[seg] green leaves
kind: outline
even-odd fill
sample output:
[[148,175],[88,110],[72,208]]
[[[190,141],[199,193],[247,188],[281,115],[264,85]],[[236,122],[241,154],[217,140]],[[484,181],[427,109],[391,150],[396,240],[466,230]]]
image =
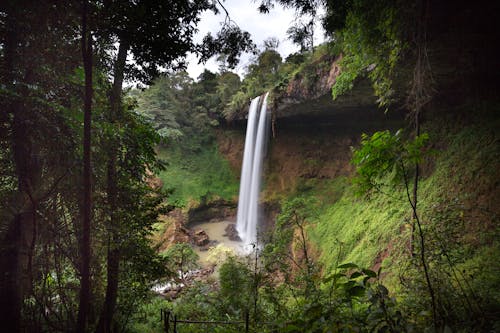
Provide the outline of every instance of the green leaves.
[[176,243],[167,250],[160,255],[165,259],[168,268],[170,272],[181,272],[182,276],[190,270],[194,269],[198,267],[198,262],[199,256],[189,244],[185,243]]
[[201,55],[200,62],[206,62],[214,55],[219,54],[224,56],[230,68],[234,68],[238,64],[239,58],[243,52],[254,52],[256,47],[253,42],[249,33],[240,29],[239,27],[234,24],[226,24],[214,37],[209,33],[204,37],[202,45],[198,45],[198,51]]
[[[337,272],[324,279],[322,283],[331,284],[331,288],[342,290],[346,298],[346,300],[350,302],[354,298],[359,298],[365,296],[367,290],[371,288],[370,279],[377,279],[378,275],[372,270],[361,268],[354,263],[346,263],[337,266]],[[351,271],[348,275],[347,271]]]
[[408,181],[410,173],[410,165],[421,162],[428,152],[424,149],[429,139],[428,133],[424,133],[412,140],[404,140],[402,130],[399,130],[394,134],[387,130],[385,131],[375,132],[371,137],[366,134],[362,134],[361,147],[357,149],[353,149],[353,157],[351,162],[356,166],[357,175],[352,181],[357,187],[358,194],[363,194],[373,190],[381,190],[384,186],[389,185],[393,186],[399,184],[403,181]]
[[338,269],[342,269],[357,268],[355,269],[359,268],[356,264],[352,263],[345,263],[347,264],[342,264],[337,267]]
[[332,95],[334,99],[352,89],[357,78],[361,76],[367,77],[371,80],[379,105],[387,107],[394,99],[395,91],[393,84],[394,73],[404,46],[403,38],[404,14],[404,7],[397,2],[385,0],[375,2],[366,0],[342,1],[333,0],[327,3],[327,11],[324,26],[339,39],[343,51],[344,57],[341,63],[342,71],[332,89]]

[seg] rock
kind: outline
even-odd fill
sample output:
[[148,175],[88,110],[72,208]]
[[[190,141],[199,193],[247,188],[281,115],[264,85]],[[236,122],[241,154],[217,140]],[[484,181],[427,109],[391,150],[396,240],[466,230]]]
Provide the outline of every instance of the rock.
[[216,246],[219,242],[216,240],[210,240],[206,245],[202,246],[199,247],[199,250],[202,251],[207,251],[212,247]]
[[236,224],[228,224],[228,225],[225,229],[225,233],[223,236],[227,237],[232,241],[241,241],[241,237],[240,239],[237,229],[236,231]]
[[164,294],[164,297],[169,300],[174,300],[178,298],[180,291],[176,290],[172,290]]
[[236,214],[236,210],[237,204],[233,201],[228,201],[221,199],[220,199],[202,203],[197,207],[193,208],[189,210],[187,220],[188,224],[195,224],[199,222],[214,221],[219,221],[228,217],[234,216]]
[[188,243],[190,238],[190,231],[186,228],[181,225],[176,225],[176,228],[174,236],[174,242],[172,243]]
[[209,244],[209,238],[207,234],[204,230],[200,229],[196,229],[193,234],[192,239],[193,243],[196,245],[201,247]]

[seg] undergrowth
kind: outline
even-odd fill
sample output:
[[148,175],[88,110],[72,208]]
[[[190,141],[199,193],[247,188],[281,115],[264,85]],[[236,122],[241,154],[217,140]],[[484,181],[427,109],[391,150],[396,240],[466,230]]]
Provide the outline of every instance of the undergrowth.
[[163,182],[164,189],[173,191],[168,198],[168,202],[173,205],[179,207],[192,207],[202,203],[206,203],[216,199],[234,200],[237,194],[238,188],[237,177],[231,169],[228,162],[222,157],[214,143],[207,145],[198,151],[193,152],[179,148],[159,148],[158,153],[159,157],[167,162],[166,170],[161,172],[159,176]]
[[[469,115],[466,124],[453,122],[445,117],[428,124],[426,130],[429,134],[433,152],[431,159],[424,166],[424,176],[419,185],[419,209],[421,213],[433,283],[438,288],[439,314],[441,322],[450,323],[450,327],[460,332],[462,326],[479,328],[486,322],[493,323],[500,308],[500,266],[496,258],[500,257],[500,240],[499,215],[496,202],[499,194],[500,174],[497,169],[500,158],[500,136],[497,131],[499,122],[492,113],[489,117]],[[381,278],[394,295],[399,295],[408,312],[425,309],[428,305],[425,295],[424,282],[418,263],[410,254],[410,226],[411,210],[402,188],[395,187],[385,192],[372,192],[369,197],[357,197],[348,180],[332,180],[331,186],[341,190],[334,196],[321,197],[321,192],[328,191],[324,187],[298,187],[294,197],[309,197],[318,199],[322,204],[310,209],[308,233],[313,246],[320,249],[319,259],[323,266],[325,274],[331,273],[339,262],[355,262],[363,267],[382,268]],[[338,186],[343,181],[345,186]],[[419,244],[414,244],[416,251]]]

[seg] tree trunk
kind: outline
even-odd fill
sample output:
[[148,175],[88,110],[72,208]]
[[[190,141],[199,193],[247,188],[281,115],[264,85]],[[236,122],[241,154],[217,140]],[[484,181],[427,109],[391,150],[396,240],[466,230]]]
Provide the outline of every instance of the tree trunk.
[[92,100],[93,89],[92,82],[92,36],[90,30],[87,25],[88,5],[87,0],[83,0],[82,9],[82,26],[81,45],[85,79],[84,110],[83,152],[83,192],[82,221],[80,241],[81,261],[80,273],[81,277],[81,282],[79,298],[79,307],[76,332],[81,333],[86,332],[90,303],[90,259],[91,255],[90,244],[91,214],[92,207],[91,194],[91,122]]
[[0,322],[2,322],[2,328],[7,332],[12,332],[16,333],[21,331],[21,311],[23,299],[23,293],[21,281],[20,246],[22,235],[22,216],[17,214],[10,224],[5,236],[2,240],[2,244],[1,248],[2,254],[0,261],[0,267],[2,271],[0,283]]
[[[111,331],[114,313],[116,305],[119,279],[119,268],[121,252],[119,234],[120,224],[118,210],[118,195],[117,162],[119,143],[117,140],[111,139],[111,145],[110,158],[108,162],[107,172],[108,176],[107,194],[110,214],[110,219],[108,229],[107,274],[107,286],[105,299],[96,332],[101,333],[107,333]],[[119,119],[121,115],[122,101],[121,96],[128,45],[127,40],[121,39],[117,57],[114,69],[114,80],[110,98],[110,110],[109,119],[110,123],[115,124]]]
[[33,191],[38,188],[40,180],[40,171],[33,145],[30,139],[27,111],[21,98],[14,95],[18,94],[25,97],[26,93],[22,85],[17,86],[16,81],[28,81],[27,77],[20,78],[16,61],[22,52],[22,47],[19,43],[17,24],[18,20],[15,7],[7,8],[6,25],[8,29],[4,43],[4,76],[7,89],[14,93],[6,102],[7,106],[6,110],[12,117],[11,147],[17,180],[17,190],[12,201],[15,203],[14,212],[11,217],[5,235],[0,241],[0,295],[0,321],[5,332],[22,332],[22,309],[23,301],[27,292],[31,287],[31,258],[34,245],[34,228],[36,211],[33,198]]

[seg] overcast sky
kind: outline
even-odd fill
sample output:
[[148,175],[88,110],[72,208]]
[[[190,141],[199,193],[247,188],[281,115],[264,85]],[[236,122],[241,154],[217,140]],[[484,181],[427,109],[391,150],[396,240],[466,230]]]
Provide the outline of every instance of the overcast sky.
[[[268,14],[260,14],[258,11],[258,6],[260,2],[249,0],[225,0],[224,5],[229,13],[232,20],[244,31],[248,31],[251,35],[254,42],[258,48],[262,48],[263,41],[271,37],[275,37],[279,39],[280,43],[278,51],[283,58],[294,52],[298,51],[299,47],[293,44],[286,39],[286,31],[295,18],[295,14],[293,10],[286,10],[279,6],[275,6]],[[206,12],[201,16],[201,20],[198,25],[199,31],[196,41],[201,41],[204,35],[210,32],[215,35],[220,28],[225,16],[223,12],[216,16],[211,12]],[[214,58],[208,61],[205,65],[199,64],[197,58],[190,54],[187,59],[189,64],[187,70],[190,76],[195,79],[202,73],[205,67],[214,72],[219,68]],[[241,58],[240,63],[235,70],[241,77],[246,67],[250,62],[251,56],[247,54]],[[322,40],[322,32],[316,27],[317,33],[315,37],[317,43]]]

